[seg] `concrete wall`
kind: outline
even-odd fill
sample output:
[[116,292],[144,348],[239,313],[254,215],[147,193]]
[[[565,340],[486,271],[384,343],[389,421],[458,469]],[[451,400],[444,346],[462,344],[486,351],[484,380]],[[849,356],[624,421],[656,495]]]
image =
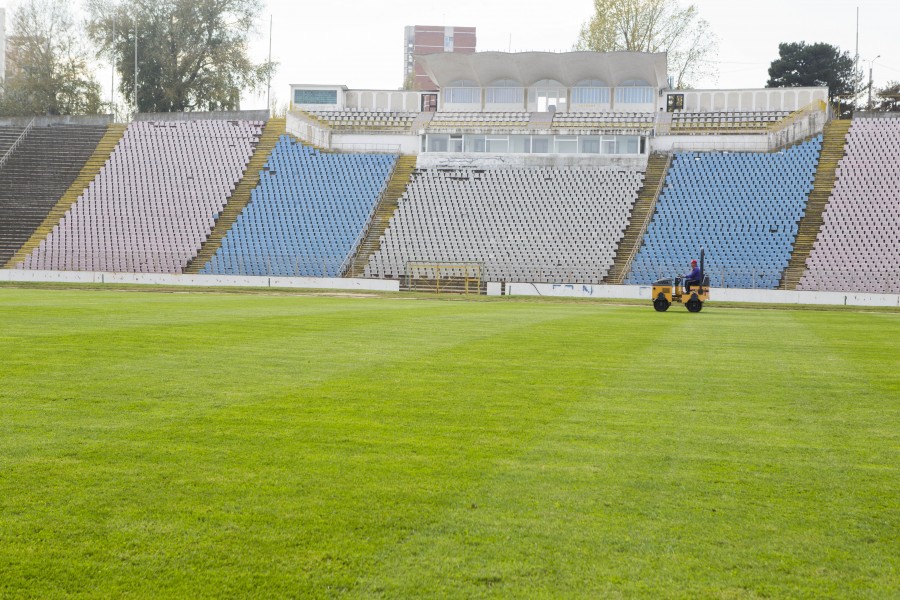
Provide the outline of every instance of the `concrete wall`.
[[317,123],[298,113],[288,112],[286,119],[286,131],[306,143],[321,148],[329,148],[331,145],[331,131],[321,126]]
[[198,112],[164,113],[139,113],[133,116],[133,121],[180,121],[203,120],[251,120],[268,121],[270,113],[266,110],[258,110],[254,111],[248,110],[246,111],[220,111]]
[[399,280],[389,280],[338,278],[274,277],[203,275],[186,275],[60,271],[14,270],[0,270],[0,281],[19,282],[42,282],[65,283],[158,285],[208,287],[259,287],[381,291],[399,291]]
[[651,152],[694,151],[721,151],[744,152],[765,152],[769,150],[770,143],[769,136],[764,134],[746,135],[672,135],[658,136],[649,138]]
[[667,95],[684,94],[684,110],[690,112],[729,111],[767,111],[780,110],[793,111],[798,110],[818,100],[827,101],[827,87],[804,87],[797,88],[732,89],[728,90],[672,90],[663,94],[661,107],[665,107]]
[[497,154],[475,153],[426,153],[418,155],[417,164],[418,168],[469,168],[487,168],[510,167],[518,168],[533,167],[614,167],[646,170],[648,155],[622,156],[600,155],[550,154]]
[[[252,287],[399,292],[400,280],[340,278],[275,277],[205,275],[186,275],[25,270],[5,269],[0,271],[0,282],[21,282],[158,285],[194,287]],[[900,307],[900,294],[886,294],[736,289],[720,289],[712,288],[710,302],[744,302],[748,303]],[[651,286],[586,284],[545,284],[488,282],[488,295],[534,296],[609,299],[645,300],[650,307]]]
[[421,92],[417,91],[393,90],[350,90],[344,93],[344,106],[349,109],[372,111],[411,112],[419,112],[421,108]]
[[39,127],[54,125],[72,125],[95,126],[105,126],[113,121],[112,115],[90,115],[88,116],[42,116],[34,117],[30,116],[18,117],[4,117],[0,118],[0,126],[9,127],[26,127],[34,118],[34,126]]
[[331,133],[331,148],[338,151],[355,152],[384,152],[408,154],[415,154],[419,152],[421,143],[421,137],[417,135],[384,133],[380,134],[351,134]]
[[[900,307],[900,294],[889,294],[764,290],[713,288],[710,293],[710,302],[738,302],[768,304],[828,305]],[[503,290],[501,284],[488,284],[488,295],[510,295],[618,299],[644,299],[650,307],[651,286],[643,286],[629,285],[619,286],[596,284],[550,284],[508,283]]]

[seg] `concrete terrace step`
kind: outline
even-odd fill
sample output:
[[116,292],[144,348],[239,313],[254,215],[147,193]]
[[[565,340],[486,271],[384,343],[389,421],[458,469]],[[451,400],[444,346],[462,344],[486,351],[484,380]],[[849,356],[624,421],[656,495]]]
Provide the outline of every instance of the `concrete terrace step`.
[[642,241],[645,224],[655,208],[655,202],[664,184],[670,157],[666,154],[653,154],[649,158],[644,180],[644,185],[635,204],[625,232],[618,245],[615,260],[603,283],[612,284],[622,284],[629,270],[634,256]]
[[15,268],[17,264],[23,262],[30,252],[39,246],[41,241],[46,238],[68,209],[76,202],[83,191],[94,179],[108,160],[115,147],[124,134],[127,125],[121,124],[111,124],[105,128],[98,128],[104,132],[102,137],[94,145],[93,152],[82,165],[73,181],[51,209],[44,213],[43,219],[5,264],[3,268]]
[[809,196],[804,217],[801,219],[790,260],[782,275],[779,289],[792,290],[796,288],[806,269],[806,261],[818,236],[819,231],[824,222],[824,211],[832,192],[836,178],[836,169],[845,153],[846,137],[851,124],[850,120],[833,120],[825,126],[822,148],[812,191]]
[[411,176],[416,166],[416,156],[401,156],[398,160],[385,191],[380,200],[366,234],[354,253],[353,258],[347,270],[344,274],[345,277],[362,277],[365,271],[365,267],[372,255],[379,250],[382,238],[391,218],[396,210],[400,199],[405,191]]

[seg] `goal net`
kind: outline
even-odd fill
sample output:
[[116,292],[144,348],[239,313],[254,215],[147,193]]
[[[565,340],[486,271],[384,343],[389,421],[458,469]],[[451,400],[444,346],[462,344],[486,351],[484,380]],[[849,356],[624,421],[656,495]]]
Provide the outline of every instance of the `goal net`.
[[437,293],[484,294],[483,264],[479,262],[437,262],[411,261],[406,264],[405,286],[407,290]]

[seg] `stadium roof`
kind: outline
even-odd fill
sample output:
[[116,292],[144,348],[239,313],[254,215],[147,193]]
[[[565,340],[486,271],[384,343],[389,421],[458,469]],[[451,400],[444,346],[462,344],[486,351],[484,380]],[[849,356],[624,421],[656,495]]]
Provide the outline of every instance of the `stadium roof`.
[[562,53],[540,52],[507,53],[501,52],[480,52],[475,54],[441,53],[415,56],[416,60],[435,84],[443,88],[458,80],[471,80],[484,87],[500,79],[513,79],[525,87],[546,79],[555,80],[566,86],[573,86],[584,80],[601,80],[609,86],[615,86],[625,81],[638,79],[648,82],[652,87],[663,88],[667,87],[667,53],[614,52],[608,53],[586,52],[570,52]]

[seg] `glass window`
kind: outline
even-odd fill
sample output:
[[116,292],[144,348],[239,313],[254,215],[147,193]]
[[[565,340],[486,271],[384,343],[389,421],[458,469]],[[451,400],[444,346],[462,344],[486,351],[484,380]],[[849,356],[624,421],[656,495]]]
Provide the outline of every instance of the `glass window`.
[[551,137],[549,136],[532,136],[532,153],[549,153],[550,149]]
[[640,140],[639,136],[620,136],[618,146],[618,154],[639,154],[639,144]]
[[475,153],[480,153],[485,152],[485,136],[473,135],[466,135],[464,146],[466,152]]
[[578,83],[572,90],[572,100],[573,104],[609,104],[610,100],[610,89],[603,81],[597,80],[585,80]]
[[468,80],[458,80],[451,83],[442,90],[445,103],[468,104],[480,104],[481,100],[481,92],[480,88],[476,82]]
[[463,152],[463,140],[462,135],[451,135],[449,141],[448,152]]
[[502,137],[486,137],[486,146],[487,152],[494,153],[507,153],[509,150],[509,139],[507,135]]
[[488,104],[521,104],[524,100],[524,89],[518,82],[511,80],[498,80],[491,83],[490,87],[487,87],[485,91],[485,102]]
[[590,136],[580,138],[581,153],[590,154],[600,154],[600,145],[601,141],[600,137]]
[[602,154],[616,154],[616,136],[604,136],[602,139],[601,146]]
[[557,136],[555,140],[556,152],[560,154],[574,154],[578,152],[577,138],[573,136]]
[[427,136],[427,146],[429,152],[447,152],[449,135],[432,134]]
[[626,80],[619,85],[616,89],[616,102],[623,104],[646,104],[653,103],[654,95],[654,89],[646,82],[642,80]]
[[324,90],[302,89],[294,89],[294,104],[313,105],[337,105],[337,90]]
[[530,153],[531,145],[531,140],[529,135],[512,135],[510,138],[510,153]]

